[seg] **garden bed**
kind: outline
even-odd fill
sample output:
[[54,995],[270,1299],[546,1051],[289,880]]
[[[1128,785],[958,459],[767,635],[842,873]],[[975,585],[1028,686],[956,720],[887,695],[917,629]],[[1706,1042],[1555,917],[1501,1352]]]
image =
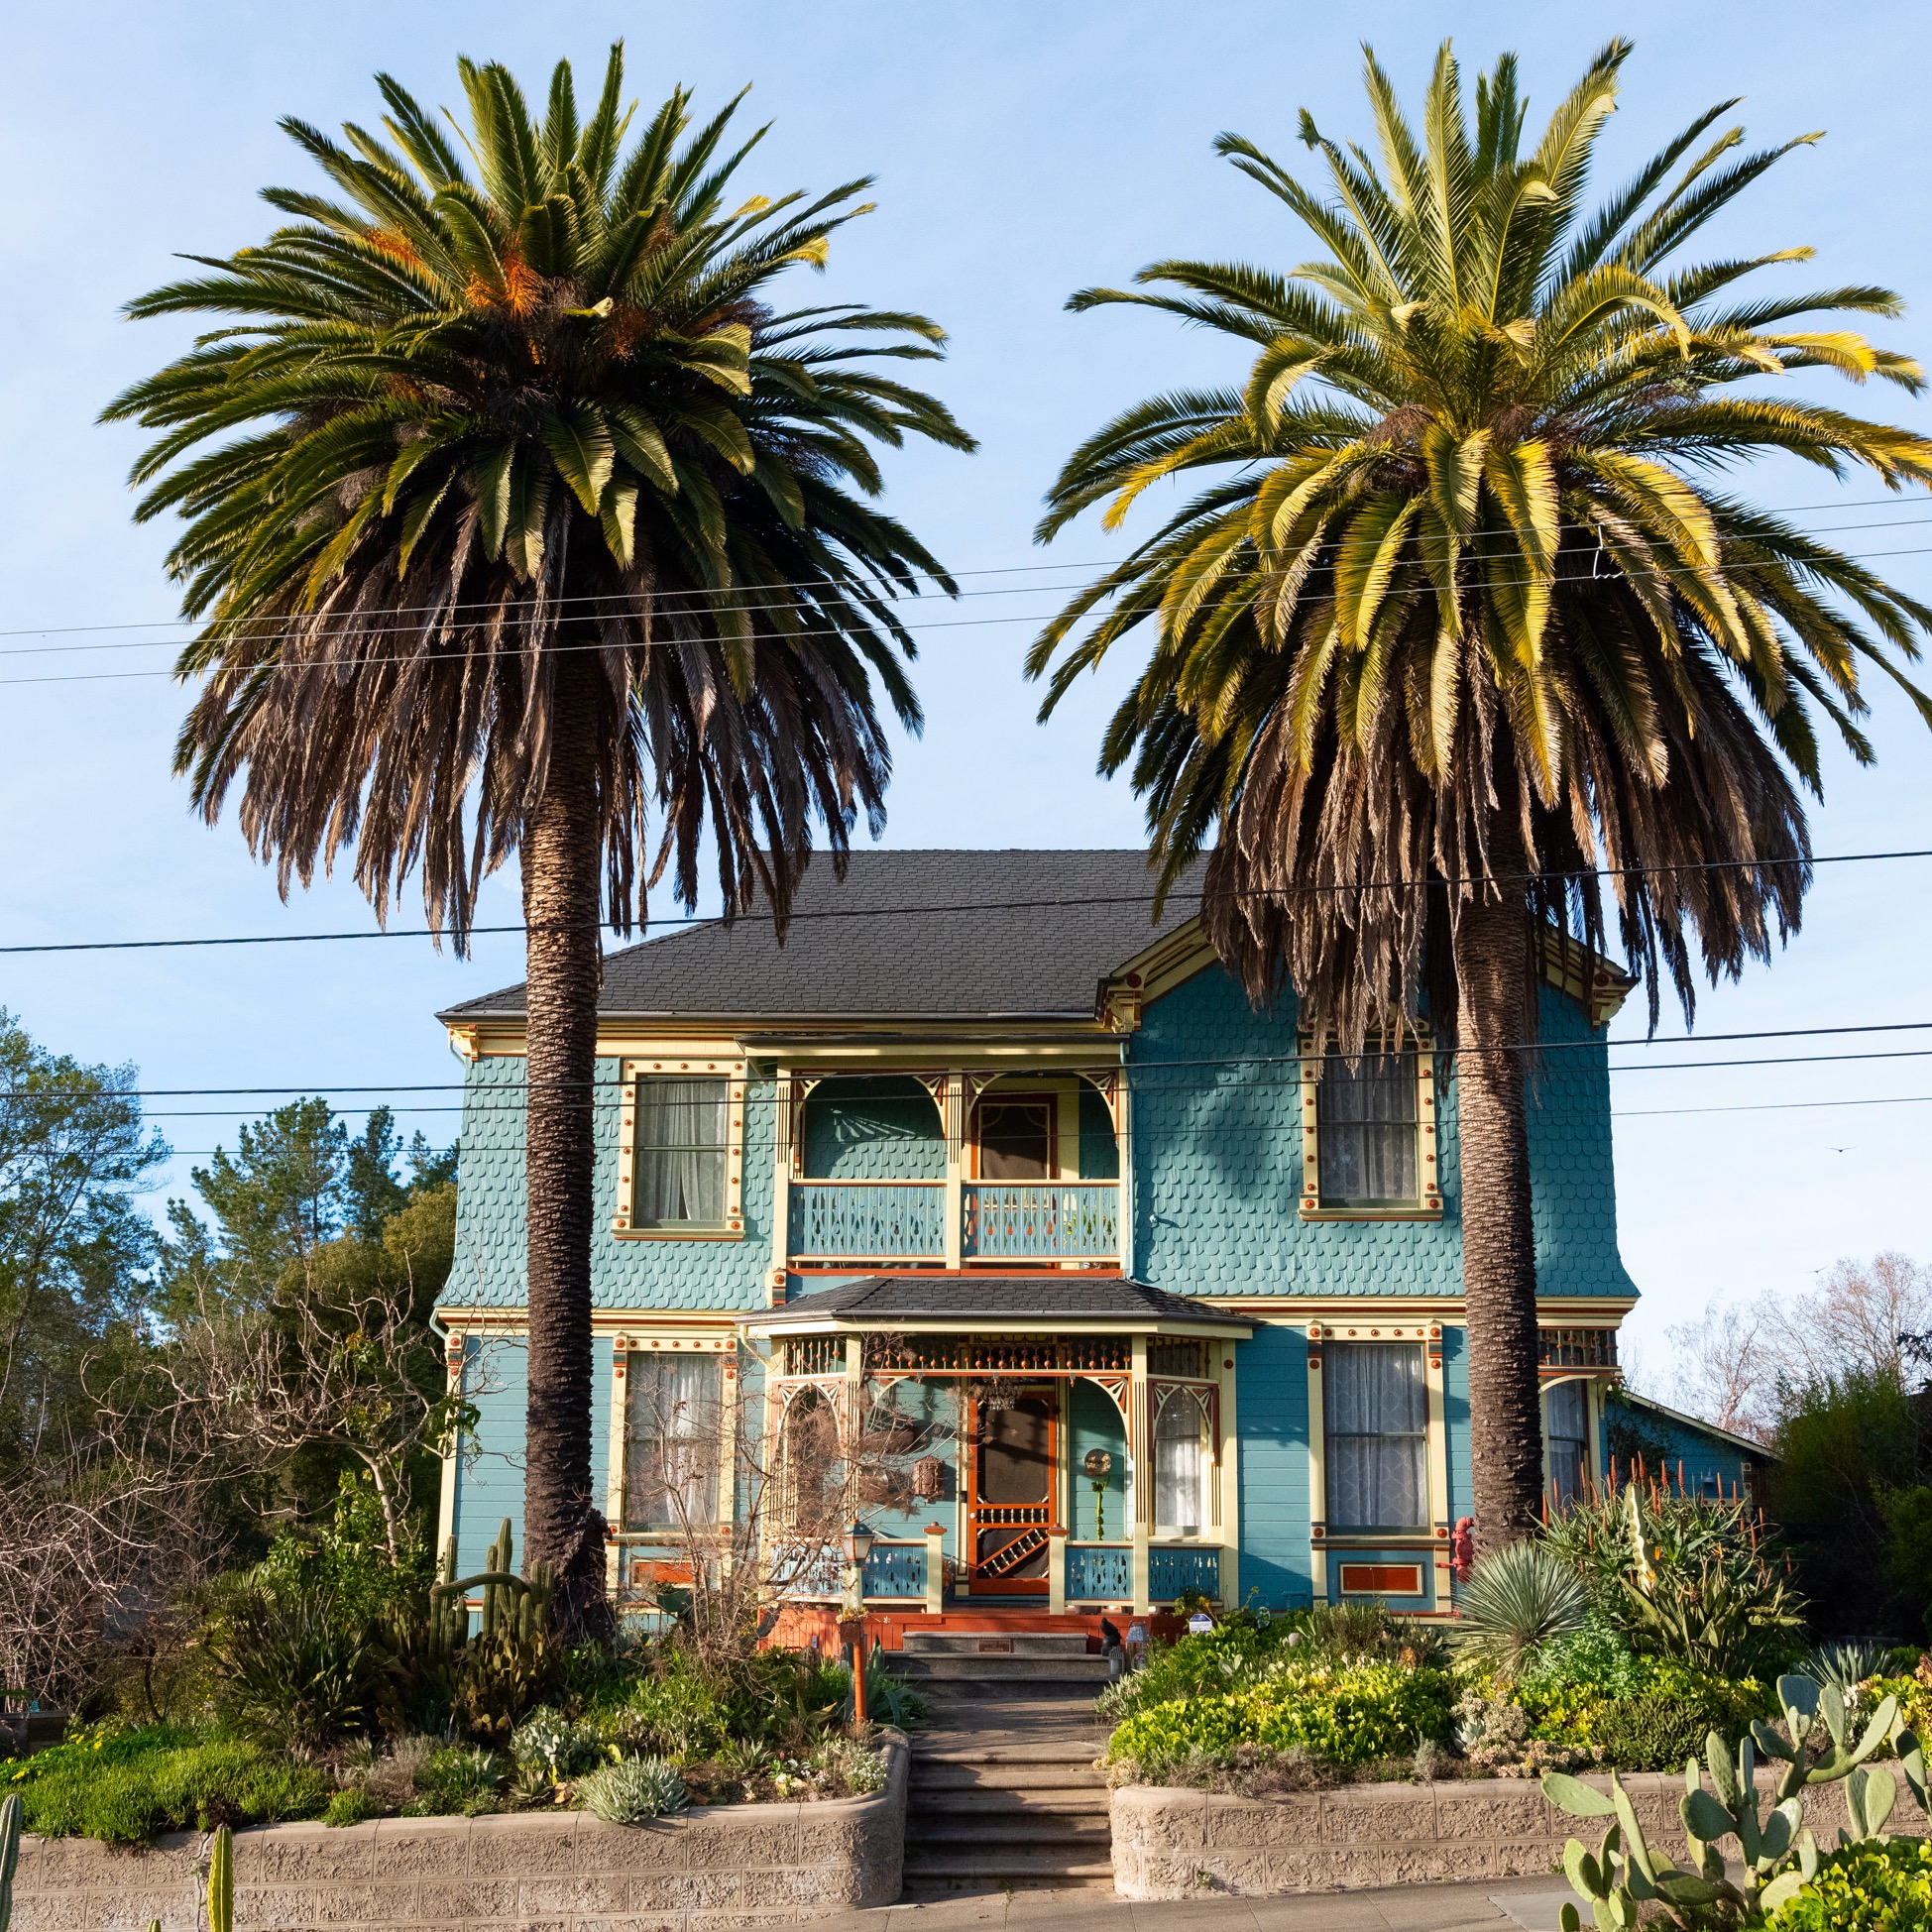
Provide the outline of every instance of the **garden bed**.
[[[288,1932],[341,1927],[463,1927],[475,1932],[505,1932],[540,1924],[554,1932],[688,1932],[757,1922],[785,1923],[894,1900],[901,1884],[908,1751],[903,1735],[888,1731],[880,1742],[890,1769],[884,1790],[857,1798],[697,1808],[633,1828],[574,1812],[388,1819],[338,1828],[306,1823],[241,1830],[233,1838],[237,1922]],[[167,1834],[149,1849],[115,1850],[88,1839],[25,1840],[16,1886],[14,1932],[117,1932],[159,1919],[164,1932],[196,1932],[198,1835]]]
[[[1206,1893],[1285,1894],[1484,1878],[1547,1875],[1560,1869],[1565,1842],[1578,1834],[1577,1820],[1548,1803],[1535,1783],[1517,1779],[1464,1778],[1430,1783],[1348,1784],[1274,1798],[1252,1799],[1190,1788],[1127,1784],[1113,1790],[1110,1808],[1115,1891],[1125,1898],[1147,1900],[1197,1897]],[[1677,1804],[1685,1792],[1682,1773],[1648,1773],[1622,1778],[1654,1845],[1675,1846],[1683,1839]],[[1821,1845],[1831,1845],[1847,1820],[1843,1784],[1811,1786],[1806,1795],[1806,1820]],[[1902,1804],[1890,1823],[1893,1833],[1924,1837],[1932,1828],[1913,1808]],[[1607,1778],[1585,1780],[1606,1789]]]

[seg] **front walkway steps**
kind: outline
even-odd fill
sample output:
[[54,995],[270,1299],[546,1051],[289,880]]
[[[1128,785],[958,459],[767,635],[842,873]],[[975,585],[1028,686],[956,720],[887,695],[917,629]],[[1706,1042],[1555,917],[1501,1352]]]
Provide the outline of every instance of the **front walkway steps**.
[[906,1898],[1036,1888],[1113,1890],[1107,1783],[1093,1762],[1105,1745],[1106,1729],[1091,1715],[1091,1700],[1109,1679],[1108,1659],[1088,1652],[1080,1634],[1018,1633],[994,1639],[971,1633],[909,1631],[891,1665],[929,1699],[931,1728],[913,1737],[905,1861]]

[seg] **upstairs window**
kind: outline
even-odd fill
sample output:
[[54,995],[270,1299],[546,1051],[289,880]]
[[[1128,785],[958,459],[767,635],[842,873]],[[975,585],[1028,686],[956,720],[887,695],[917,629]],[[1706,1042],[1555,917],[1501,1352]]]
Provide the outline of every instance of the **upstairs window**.
[[725,1226],[729,1146],[729,1082],[725,1078],[654,1076],[639,1077],[636,1085],[633,1220],[640,1229]]
[[1322,1207],[1415,1207],[1421,1200],[1419,1088],[1416,1053],[1366,1052],[1353,1059],[1334,1052],[1324,1056],[1316,1091],[1319,1199]]
[[685,1531],[718,1522],[723,1431],[721,1360],[716,1356],[677,1353],[640,1355],[633,1349],[628,1358],[625,1473],[624,1518],[625,1529]]
[[1332,1531],[1416,1531],[1427,1527],[1427,1399],[1423,1347],[1381,1343],[1329,1344],[1322,1349],[1322,1368],[1328,1528]]
[[1303,1160],[1300,1212],[1303,1219],[1435,1219],[1442,1211],[1436,1145],[1434,1055],[1426,1038],[1406,1027],[1396,1051],[1372,1037],[1361,1054],[1348,1057],[1317,1032],[1301,1035]]

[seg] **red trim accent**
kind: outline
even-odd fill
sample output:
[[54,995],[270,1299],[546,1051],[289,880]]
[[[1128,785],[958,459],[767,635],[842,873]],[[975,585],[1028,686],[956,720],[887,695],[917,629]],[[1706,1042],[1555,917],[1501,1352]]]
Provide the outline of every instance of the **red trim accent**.
[[1343,1594],[1421,1596],[1424,1594],[1422,1563],[1359,1563],[1343,1562],[1340,1566],[1340,1589]]

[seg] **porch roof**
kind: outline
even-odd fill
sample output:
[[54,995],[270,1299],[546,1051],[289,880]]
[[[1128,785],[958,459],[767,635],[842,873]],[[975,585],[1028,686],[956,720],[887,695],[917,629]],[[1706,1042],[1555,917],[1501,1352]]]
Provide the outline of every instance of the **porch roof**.
[[766,1332],[799,1332],[828,1325],[876,1327],[911,1323],[922,1329],[969,1330],[990,1325],[1004,1329],[1035,1323],[1156,1329],[1182,1326],[1238,1335],[1259,1325],[1254,1318],[1160,1290],[1129,1278],[1051,1273],[1004,1276],[978,1273],[948,1275],[928,1273],[872,1276],[799,1297],[780,1307],[742,1317],[744,1328]]

